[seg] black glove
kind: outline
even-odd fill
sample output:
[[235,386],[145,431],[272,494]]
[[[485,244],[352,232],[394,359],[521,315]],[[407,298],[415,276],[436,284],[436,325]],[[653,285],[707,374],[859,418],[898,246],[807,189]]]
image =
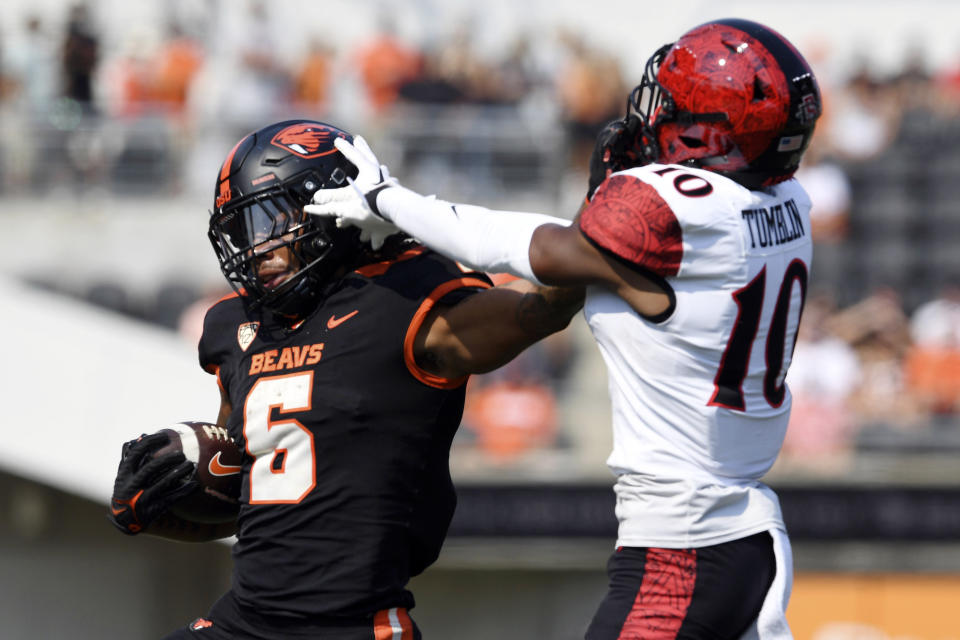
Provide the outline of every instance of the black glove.
[[634,115],[627,118],[611,121],[603,127],[597,137],[594,149],[589,160],[589,177],[587,201],[591,199],[599,186],[611,173],[636,166],[638,157],[635,151],[636,137],[640,127],[640,119]]
[[172,504],[195,489],[198,485],[195,475],[195,465],[186,459],[181,451],[168,452],[153,458],[154,453],[169,443],[169,433],[154,433],[124,443],[114,487],[109,518],[112,524],[127,535],[135,535],[143,530]]

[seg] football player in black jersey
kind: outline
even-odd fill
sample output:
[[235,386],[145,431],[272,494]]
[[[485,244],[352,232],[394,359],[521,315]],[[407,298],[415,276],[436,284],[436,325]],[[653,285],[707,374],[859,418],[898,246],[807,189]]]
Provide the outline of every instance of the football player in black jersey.
[[[241,509],[236,523],[206,525],[183,521],[164,511],[191,471],[181,454],[154,457],[147,472],[133,473],[133,465],[120,465],[114,499],[138,496],[113,522],[129,533],[140,531],[181,540],[206,540],[236,534],[232,588],[206,615],[166,638],[327,638],[340,640],[421,637],[407,612],[415,603],[405,585],[437,558],[457,502],[448,467],[449,450],[462,413],[467,375],[498,368],[536,341],[565,327],[582,303],[582,290],[542,287],[520,280],[494,288],[485,274],[468,271],[402,235],[374,238],[375,251],[357,229],[341,229],[302,210],[317,190],[347,185],[357,170],[333,145],[335,138],[354,138],[329,124],[298,120],[273,124],[243,138],[228,155],[219,172],[209,234],[223,272],[235,291],[208,310],[199,347],[200,364],[218,380],[222,400],[218,419],[244,451]],[[126,447],[124,455],[139,459],[166,443],[150,436]]]

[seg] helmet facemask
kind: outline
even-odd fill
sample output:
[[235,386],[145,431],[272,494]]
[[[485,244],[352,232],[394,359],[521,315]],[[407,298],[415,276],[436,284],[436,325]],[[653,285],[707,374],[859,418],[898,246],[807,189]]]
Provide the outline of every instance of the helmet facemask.
[[659,161],[660,157],[660,150],[656,142],[655,132],[652,126],[656,114],[674,109],[671,97],[657,81],[656,74],[660,64],[672,45],[668,44],[658,49],[646,64],[644,74],[639,85],[634,88],[627,98],[626,117],[628,128],[636,130],[633,152],[637,157],[636,165],[643,165]]
[[[280,185],[229,201],[211,215],[209,237],[227,280],[238,293],[242,292],[252,309],[262,307],[286,316],[299,316],[307,312],[319,296],[322,285],[357,247],[353,232],[337,229],[332,221],[311,216],[303,211],[303,206],[310,201],[314,192],[321,188],[335,188],[346,182],[346,173],[336,168],[325,184],[313,171],[293,178]],[[290,274],[283,282],[272,286],[262,278],[259,272],[262,261],[275,251],[288,251]]]
[[664,45],[647,62],[645,73],[639,85],[628,95],[626,103],[626,115],[620,120],[609,123],[607,127],[615,133],[613,138],[603,142],[598,138],[598,144],[604,144],[605,158],[602,165],[609,171],[619,171],[659,161],[661,156],[652,125],[655,115],[673,107],[670,98],[656,80],[656,69],[671,45]]

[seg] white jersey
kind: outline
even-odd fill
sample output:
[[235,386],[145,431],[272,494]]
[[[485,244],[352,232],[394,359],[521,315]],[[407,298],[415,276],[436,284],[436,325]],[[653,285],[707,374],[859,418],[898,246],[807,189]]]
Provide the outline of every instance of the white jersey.
[[617,476],[618,545],[682,548],[712,545],[784,525],[775,493],[759,481],[773,464],[783,443],[792,401],[784,380],[791,358],[804,299],[812,249],[809,220],[810,199],[795,179],[754,192],[716,173],[683,166],[654,164],[614,174],[601,186],[579,220],[582,233],[596,246],[668,286],[676,297],[671,309],[658,318],[643,318],[621,298],[600,287],[589,288],[584,312],[608,368],[615,444],[607,463]]

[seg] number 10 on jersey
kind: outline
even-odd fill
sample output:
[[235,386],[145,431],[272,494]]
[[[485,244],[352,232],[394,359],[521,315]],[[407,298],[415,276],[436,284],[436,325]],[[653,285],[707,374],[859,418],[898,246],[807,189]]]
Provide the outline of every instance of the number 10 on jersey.
[[[763,353],[765,368],[763,378],[763,397],[770,406],[776,408],[782,404],[785,395],[784,376],[795,346],[801,314],[806,295],[808,273],[805,263],[795,258],[785,270],[772,311],[764,304],[767,275],[766,266],[744,287],[731,294],[738,307],[738,314],[729,338],[714,381],[715,391],[708,404],[740,411],[746,410],[743,386],[748,373],[752,350],[762,321],[769,321]],[[793,290],[796,284],[800,289],[800,304],[792,309]],[[789,322],[791,310],[796,317],[796,323]]]

